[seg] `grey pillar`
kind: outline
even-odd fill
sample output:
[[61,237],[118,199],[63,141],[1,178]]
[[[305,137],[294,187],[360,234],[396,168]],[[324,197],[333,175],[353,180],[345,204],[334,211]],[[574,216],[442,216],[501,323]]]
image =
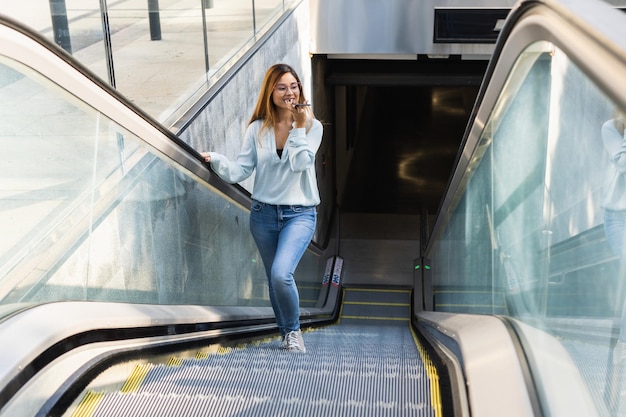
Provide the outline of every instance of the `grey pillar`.
[[67,12],[65,0],[49,0],[49,2],[54,38],[55,43],[71,54],[72,50]]
[[158,0],[148,0],[149,23],[150,29],[150,34],[151,40],[161,40],[161,35],[160,16]]

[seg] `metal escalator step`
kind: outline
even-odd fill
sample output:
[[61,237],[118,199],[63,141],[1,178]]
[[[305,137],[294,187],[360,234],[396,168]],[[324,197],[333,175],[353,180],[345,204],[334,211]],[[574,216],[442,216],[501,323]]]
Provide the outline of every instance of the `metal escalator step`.
[[395,320],[408,321],[410,316],[410,305],[375,304],[348,303],[344,302],[342,306],[340,317],[342,321],[347,318],[357,319],[356,318],[384,320]]
[[371,288],[354,288],[351,287],[347,288],[343,288],[343,301],[354,302],[361,302],[365,303],[369,302],[388,303],[408,303],[411,291],[407,289],[387,289],[383,288],[379,289]]
[[105,396],[105,392],[98,392],[88,391],[85,396],[77,408],[72,412],[72,417],[90,417],[97,410]]
[[152,367],[152,364],[138,364],[133,370],[131,374],[122,387],[120,392],[127,393],[132,392],[136,392],[139,388],[141,384]]
[[410,315],[410,290],[404,289],[397,290],[393,289],[344,288],[342,308],[340,315],[340,319],[342,323],[356,323],[361,320],[380,322],[391,322],[396,321],[402,323],[408,322]]
[[[363,417],[372,416],[430,416],[435,415],[423,404],[406,403],[399,405],[395,401],[389,402],[380,401],[375,403],[351,400],[339,403],[323,399],[313,400],[306,400],[295,398],[276,400],[272,398],[247,397],[241,396],[232,397],[204,396],[189,396],[166,394],[124,394],[116,393],[106,398],[101,407],[92,417],[105,417],[109,416],[126,417],[150,417],[195,416],[212,417],[235,416],[239,417],[284,416],[304,416],[308,417],[323,416]],[[127,413],[119,408],[133,402],[133,413]]]
[[205,416],[305,416],[310,417],[336,415],[349,416],[433,416],[431,380],[437,380],[430,377],[408,325],[384,327],[342,324],[304,333],[307,354],[293,353],[280,349],[278,340],[247,345],[217,354],[201,355],[191,358],[151,366],[136,390],[106,394],[93,416],[114,417]]

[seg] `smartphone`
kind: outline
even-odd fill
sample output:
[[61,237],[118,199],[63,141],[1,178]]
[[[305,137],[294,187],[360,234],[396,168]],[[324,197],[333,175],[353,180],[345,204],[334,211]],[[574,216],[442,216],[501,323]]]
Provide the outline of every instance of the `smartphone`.
[[311,106],[311,104],[309,103],[299,103],[295,104],[296,109],[298,107],[308,106]]

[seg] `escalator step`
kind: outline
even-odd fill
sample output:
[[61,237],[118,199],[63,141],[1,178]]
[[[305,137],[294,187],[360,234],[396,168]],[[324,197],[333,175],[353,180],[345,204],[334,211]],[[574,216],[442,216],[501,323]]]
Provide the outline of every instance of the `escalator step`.
[[[136,390],[110,393],[104,396],[93,416],[105,417],[142,416],[222,416],[231,415],[255,417],[293,415],[312,417],[333,415],[352,416],[384,415],[389,416],[433,416],[431,379],[423,363],[409,326],[394,326],[346,325],[342,324],[304,333],[304,339],[308,349],[306,354],[292,353],[281,349],[277,340],[232,349],[226,353],[205,355],[152,365]],[[133,372],[130,379],[137,379],[144,374],[143,369]]]
[[99,407],[102,401],[106,394],[102,392],[97,392],[89,391],[85,396],[75,411],[73,412],[72,417],[87,417],[92,416]]
[[402,289],[380,289],[358,288],[343,288],[343,300],[340,318],[341,322],[345,324],[356,323],[363,320],[389,324],[395,324],[406,325],[410,317],[410,290]]
[[150,370],[152,365],[146,364],[140,364],[135,367],[123,386],[120,391],[124,393],[136,392]]

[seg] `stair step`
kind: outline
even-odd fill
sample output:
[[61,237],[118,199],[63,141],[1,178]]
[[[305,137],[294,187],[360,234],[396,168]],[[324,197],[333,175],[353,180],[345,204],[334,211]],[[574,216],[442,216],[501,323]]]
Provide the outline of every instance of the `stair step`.
[[342,308],[340,315],[340,321],[343,323],[355,323],[360,321],[376,323],[386,322],[390,324],[393,322],[400,323],[406,323],[410,318],[410,303],[411,289],[363,288],[357,288],[349,287],[344,289]]
[[280,348],[280,340],[276,338],[218,350],[211,353],[201,352],[183,359],[173,358],[166,363],[138,364],[129,377],[125,389],[106,393],[88,392],[72,415],[87,415],[95,417],[154,417],[178,415],[203,417],[233,415],[244,417],[273,417],[279,415],[299,415],[313,417],[335,415],[361,417],[367,415],[385,415],[391,417],[411,415],[434,415],[433,399],[439,398],[436,374],[430,377],[415,339],[409,327],[348,325],[341,324],[305,332],[306,353],[292,353]]

